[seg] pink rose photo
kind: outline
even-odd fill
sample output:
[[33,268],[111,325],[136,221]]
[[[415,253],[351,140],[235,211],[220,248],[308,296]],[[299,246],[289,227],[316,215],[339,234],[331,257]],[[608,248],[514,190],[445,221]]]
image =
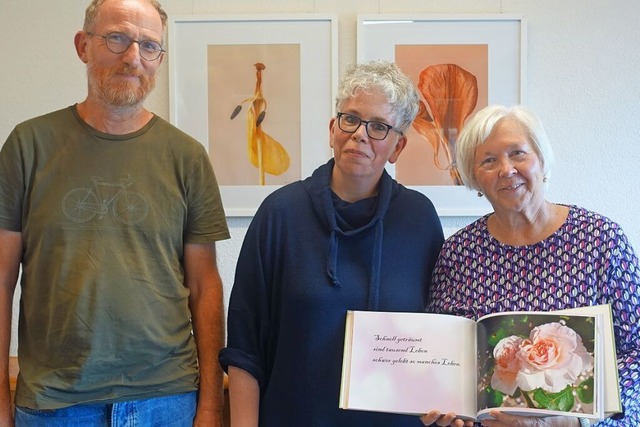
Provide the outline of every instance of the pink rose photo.
[[590,317],[544,316],[529,313],[507,318],[491,318],[479,325],[479,343],[486,343],[486,347],[479,349],[479,373],[482,380],[478,391],[479,395],[480,409],[491,407],[516,407],[578,412],[585,409],[590,410],[593,400],[594,352],[594,319]]

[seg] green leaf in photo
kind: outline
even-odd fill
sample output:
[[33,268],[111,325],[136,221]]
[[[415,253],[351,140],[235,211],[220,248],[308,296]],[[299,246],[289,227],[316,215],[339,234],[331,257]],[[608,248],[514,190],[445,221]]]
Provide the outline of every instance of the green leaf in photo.
[[569,412],[573,407],[575,403],[572,387],[568,385],[565,389],[557,393],[550,393],[538,388],[534,393],[533,396],[534,401],[538,404],[541,409],[555,410]]
[[594,381],[593,377],[586,380],[579,384],[579,385],[576,389],[576,393],[581,402],[588,404],[593,403],[594,399]]
[[502,407],[504,399],[504,395],[500,392],[495,390],[489,386],[485,386],[478,390],[478,402],[482,402],[481,403],[482,408]]

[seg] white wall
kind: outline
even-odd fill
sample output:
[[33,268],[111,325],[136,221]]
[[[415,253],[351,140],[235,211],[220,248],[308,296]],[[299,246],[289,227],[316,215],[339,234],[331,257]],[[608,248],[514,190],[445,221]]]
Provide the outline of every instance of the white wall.
[[[524,14],[528,30],[527,86],[526,103],[540,114],[550,136],[557,158],[550,189],[550,200],[578,204],[607,215],[622,225],[636,250],[640,250],[640,221],[635,218],[640,210],[640,179],[636,169],[640,164],[640,34],[637,21],[640,11],[640,2],[633,0],[604,1],[595,0],[323,0],[160,0],[169,15],[202,14],[334,13],[339,19],[339,72],[356,59],[356,14],[391,13],[405,14],[416,13],[476,14],[511,13]],[[87,0],[0,0],[0,142],[4,140],[15,124],[26,119],[82,100],[86,93],[84,65],[77,59],[73,46],[73,35],[82,25]],[[235,260],[250,218],[228,218],[233,239],[219,244],[219,261],[227,298],[232,283]],[[166,60],[161,69],[157,89],[147,102],[149,108],[164,118],[169,118],[168,71]],[[476,218],[445,216],[442,220],[447,235]],[[17,345],[14,330],[11,352],[15,354]]]

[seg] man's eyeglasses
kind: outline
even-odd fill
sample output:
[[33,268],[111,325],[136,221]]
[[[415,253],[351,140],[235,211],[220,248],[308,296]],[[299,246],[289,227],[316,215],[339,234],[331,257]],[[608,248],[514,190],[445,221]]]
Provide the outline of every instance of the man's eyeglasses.
[[392,126],[386,123],[378,121],[367,121],[363,120],[357,116],[350,114],[339,112],[337,114],[338,126],[342,131],[350,133],[355,133],[360,126],[364,124],[367,135],[372,139],[377,140],[382,140],[386,138],[390,130],[393,130],[404,136],[403,132]]
[[134,43],[138,43],[140,57],[148,61],[156,61],[160,56],[165,51],[158,42],[151,40],[135,40],[122,33],[116,32],[112,32],[106,35],[98,35],[87,31],[87,35],[100,37],[105,40],[107,48],[112,52],[116,54],[123,54]]

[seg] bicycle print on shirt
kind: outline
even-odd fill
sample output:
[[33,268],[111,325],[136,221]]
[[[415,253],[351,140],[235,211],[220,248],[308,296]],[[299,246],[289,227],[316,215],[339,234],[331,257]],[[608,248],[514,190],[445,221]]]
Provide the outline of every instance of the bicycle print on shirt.
[[120,179],[118,183],[107,182],[104,178],[96,176],[90,178],[93,184],[90,188],[76,188],[69,191],[62,200],[62,209],[65,216],[70,220],[77,223],[85,223],[97,216],[100,221],[111,212],[118,222],[129,225],[140,223],[146,218],[149,211],[149,204],[146,198],[140,193],[129,190],[135,179],[130,175]]

